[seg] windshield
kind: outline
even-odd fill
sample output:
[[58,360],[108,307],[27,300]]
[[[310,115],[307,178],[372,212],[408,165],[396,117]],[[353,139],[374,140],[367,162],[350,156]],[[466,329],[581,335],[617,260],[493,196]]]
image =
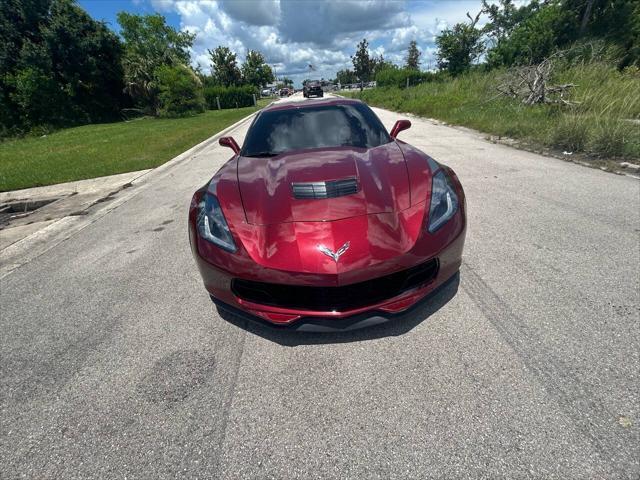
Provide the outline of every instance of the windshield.
[[370,108],[363,104],[329,105],[281,110],[265,111],[258,116],[248,133],[242,151],[242,156],[271,156],[293,150],[346,146],[362,148],[372,148],[389,142],[390,138],[383,125]]

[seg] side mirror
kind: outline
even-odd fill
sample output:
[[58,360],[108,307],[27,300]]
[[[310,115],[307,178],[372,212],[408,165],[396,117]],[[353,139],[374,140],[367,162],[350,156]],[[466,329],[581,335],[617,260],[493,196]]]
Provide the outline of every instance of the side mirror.
[[219,145],[224,146],[231,148],[234,152],[236,154],[240,153],[240,148],[237,143],[233,138],[234,137],[221,137],[219,140]]
[[390,136],[395,139],[400,132],[409,129],[411,126],[411,122],[408,120],[398,120],[395,124],[391,131]]

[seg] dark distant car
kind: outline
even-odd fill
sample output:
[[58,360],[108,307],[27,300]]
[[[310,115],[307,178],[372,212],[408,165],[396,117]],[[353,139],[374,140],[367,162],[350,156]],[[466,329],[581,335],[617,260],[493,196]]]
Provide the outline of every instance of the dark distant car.
[[282,88],[281,90],[280,88],[279,95],[281,97],[287,97],[291,95],[291,90],[290,92],[289,88]]
[[459,271],[466,231],[465,194],[454,171],[396,137],[399,132],[410,127],[409,120],[398,120],[389,134],[368,105],[354,99],[331,99],[302,102],[275,103],[259,112],[248,131],[242,148],[230,137],[222,137],[219,144],[233,148],[234,156],[193,196],[189,212],[189,235],[191,248],[207,290],[218,307],[246,318],[298,330],[322,330],[351,329],[391,320],[448,281]]
[[307,81],[303,88],[303,95],[305,98],[309,98],[313,96],[318,97],[323,97],[323,92],[321,83],[318,81]]

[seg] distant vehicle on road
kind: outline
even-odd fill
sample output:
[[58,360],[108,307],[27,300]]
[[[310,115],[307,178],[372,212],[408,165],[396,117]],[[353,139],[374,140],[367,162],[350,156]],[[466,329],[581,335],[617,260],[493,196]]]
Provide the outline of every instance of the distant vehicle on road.
[[454,171],[396,137],[411,125],[408,120],[398,120],[389,134],[369,106],[357,100],[333,98],[303,102],[275,103],[260,112],[251,125],[241,149],[232,137],[222,137],[218,143],[233,149],[233,157],[193,196],[189,213],[189,236],[192,250],[206,289],[217,306],[247,319],[297,330],[322,330],[353,329],[390,320],[454,277],[459,269],[466,232],[465,194]]
[[280,89],[279,94],[280,97],[287,97],[291,95],[292,94],[290,89],[285,87],[285,88]]
[[314,80],[310,80],[305,83],[303,90],[303,95],[305,98],[309,98],[313,96],[319,97],[323,97],[323,91],[322,86],[320,81]]
[[264,97],[268,97],[272,95],[272,93],[271,89],[267,88],[266,88],[261,91],[261,96]]

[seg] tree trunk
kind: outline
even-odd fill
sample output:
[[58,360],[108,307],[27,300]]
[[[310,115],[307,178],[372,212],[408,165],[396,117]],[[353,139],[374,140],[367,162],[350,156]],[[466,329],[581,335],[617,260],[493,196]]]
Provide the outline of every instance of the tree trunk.
[[593,6],[594,0],[587,0],[586,6],[583,15],[582,19],[579,33],[582,35],[586,29],[591,13],[591,11]]

